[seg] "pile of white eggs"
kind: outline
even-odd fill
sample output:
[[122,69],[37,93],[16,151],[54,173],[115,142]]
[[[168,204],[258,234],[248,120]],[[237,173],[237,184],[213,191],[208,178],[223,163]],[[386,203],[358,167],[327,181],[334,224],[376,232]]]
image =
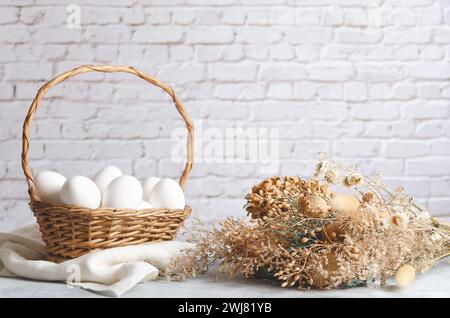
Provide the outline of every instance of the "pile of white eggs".
[[71,205],[92,209],[103,208],[120,208],[137,210],[153,208],[184,209],[185,205],[185,200],[183,191],[179,185],[175,180],[167,178],[163,179],[156,177],[149,177],[144,180],[142,184],[137,178],[129,175],[123,175],[120,169],[114,166],[107,166],[96,173],[92,179],[84,176],[75,176],[68,179],[59,173],[52,171],[44,171],[38,174],[35,179],[35,187],[38,195],[41,200],[49,203]]

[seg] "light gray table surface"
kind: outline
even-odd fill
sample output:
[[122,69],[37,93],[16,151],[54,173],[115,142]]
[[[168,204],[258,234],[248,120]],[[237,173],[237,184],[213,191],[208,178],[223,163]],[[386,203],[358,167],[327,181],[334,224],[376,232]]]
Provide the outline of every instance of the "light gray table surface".
[[[169,298],[173,297],[188,298],[206,297],[221,298],[241,297],[258,298],[271,298],[294,297],[300,298],[321,297],[372,297],[443,297],[450,298],[450,267],[449,260],[445,260],[433,268],[430,272],[418,276],[412,286],[402,289],[397,289],[392,283],[382,288],[370,288],[364,287],[327,291],[312,290],[308,291],[301,291],[294,289],[284,289],[267,280],[243,279],[226,280],[211,274],[203,275],[196,278],[179,282],[169,282],[164,280],[152,281],[140,284],[127,292],[121,297],[158,297]],[[51,282],[41,282],[15,278],[0,278],[0,297],[23,297],[27,298],[44,297],[102,297],[91,292],[76,288],[70,288],[63,283]]]

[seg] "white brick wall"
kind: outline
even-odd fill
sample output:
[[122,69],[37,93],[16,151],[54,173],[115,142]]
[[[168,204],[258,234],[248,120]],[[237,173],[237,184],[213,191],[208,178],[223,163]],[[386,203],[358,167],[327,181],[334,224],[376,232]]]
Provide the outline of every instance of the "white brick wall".
[[[334,157],[357,162],[367,174],[382,169],[392,186],[401,184],[435,215],[450,215],[450,1],[422,0],[113,0],[0,0],[0,231],[33,221],[27,207],[26,187],[20,166],[21,126],[27,109],[38,88],[55,74],[85,63],[104,63],[133,65],[172,84],[194,119],[203,121],[204,127],[277,127],[280,134],[280,174],[310,175],[318,151],[325,151]],[[68,175],[92,173],[107,163],[115,163],[125,171],[142,177],[157,174],[176,177],[182,168],[170,160],[172,130],[182,124],[168,97],[137,79],[117,74],[88,74],[63,84],[49,92],[32,126],[31,163],[35,170],[46,168],[55,169]],[[256,163],[237,164],[201,163],[195,165],[186,193],[192,206],[205,218],[215,221],[227,215],[241,215],[244,195],[254,183],[263,178]],[[81,9],[81,28],[67,28],[69,4],[78,4]]]

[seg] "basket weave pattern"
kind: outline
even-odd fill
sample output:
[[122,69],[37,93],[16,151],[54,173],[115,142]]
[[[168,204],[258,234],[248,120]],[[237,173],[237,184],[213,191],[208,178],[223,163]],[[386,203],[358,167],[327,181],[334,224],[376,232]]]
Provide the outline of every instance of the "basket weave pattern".
[[28,185],[28,191],[30,198],[30,206],[37,220],[46,248],[49,260],[60,261],[78,257],[86,253],[108,248],[137,244],[153,241],[170,240],[174,239],[178,229],[191,212],[191,208],[187,206],[183,209],[170,209],[158,208],[139,210],[104,208],[93,209],[64,205],[57,205],[41,201],[37,195],[34,183],[33,175],[28,163],[29,141],[29,127],[42,98],[49,89],[65,80],[82,73],[91,72],[123,72],[133,74],[162,89],[169,94],[179,113],[184,120],[188,131],[187,152],[187,161],[179,182],[180,186],[184,189],[189,174],[192,168],[193,156],[193,124],[183,105],[176,95],[172,88],[153,77],[129,66],[85,65],[59,75],[42,86],[31,104],[23,125],[22,146],[22,166]]

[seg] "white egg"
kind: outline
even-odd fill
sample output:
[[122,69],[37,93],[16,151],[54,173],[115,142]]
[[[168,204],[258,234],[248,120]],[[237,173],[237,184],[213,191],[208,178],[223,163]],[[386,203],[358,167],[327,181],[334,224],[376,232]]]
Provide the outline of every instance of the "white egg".
[[154,208],[149,202],[145,201],[140,201],[137,206],[136,209],[139,210],[146,209],[150,209]]
[[106,167],[105,167],[97,172],[93,178],[93,180],[97,185],[100,190],[101,194],[105,190],[109,183],[115,179],[116,178],[122,175],[122,173],[120,169],[115,166],[111,165]]
[[185,205],[185,199],[183,191],[179,185],[175,180],[171,179],[163,179],[156,184],[151,193],[149,197],[149,202],[154,206],[158,208],[179,209],[184,209]]
[[52,203],[57,204],[61,203],[60,198],[59,199],[61,189],[64,183],[66,182],[67,178],[60,174],[52,171],[42,171],[35,177],[34,182],[36,189],[38,195],[41,200]]
[[99,207],[101,200],[101,194],[99,189],[97,185],[90,179],[86,177],[82,176],[74,176],[66,181],[63,186],[60,193],[60,199],[64,204],[77,206],[86,208],[95,209]]
[[142,199],[142,195],[143,193],[141,184],[138,179],[132,176],[127,175],[123,175],[116,178],[108,185],[103,193],[102,203],[102,207],[117,208],[125,208],[134,209]]
[[161,179],[157,177],[152,177],[154,176],[150,177],[149,177],[144,180],[142,185],[143,189],[143,198],[145,201],[149,201],[150,194],[154,187]]

